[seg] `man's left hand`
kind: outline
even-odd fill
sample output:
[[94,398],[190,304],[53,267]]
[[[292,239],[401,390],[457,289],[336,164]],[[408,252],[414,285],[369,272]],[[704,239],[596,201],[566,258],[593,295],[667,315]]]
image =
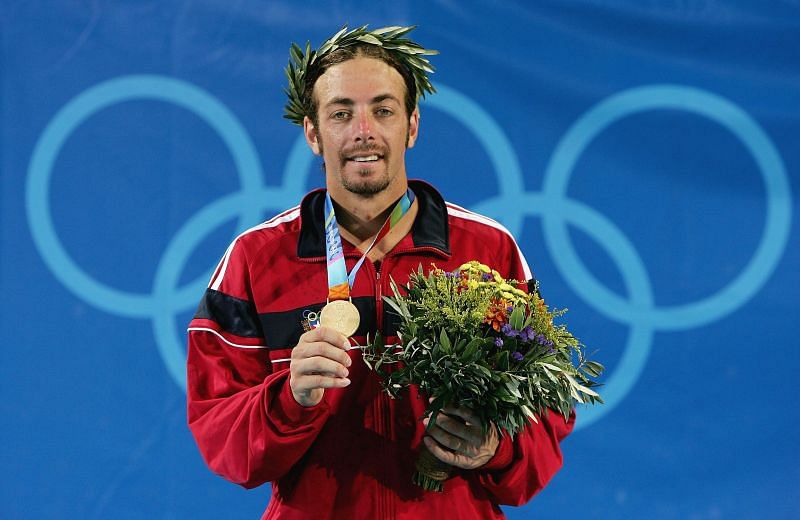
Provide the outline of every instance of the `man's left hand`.
[[443,407],[441,411],[437,416],[435,426],[429,427],[430,418],[423,419],[423,423],[427,429],[426,434],[423,441],[431,453],[440,460],[450,465],[464,469],[476,469],[486,464],[494,455],[499,444],[499,436],[495,425],[489,425],[488,431],[484,436],[484,428],[478,417],[469,409],[462,407]]

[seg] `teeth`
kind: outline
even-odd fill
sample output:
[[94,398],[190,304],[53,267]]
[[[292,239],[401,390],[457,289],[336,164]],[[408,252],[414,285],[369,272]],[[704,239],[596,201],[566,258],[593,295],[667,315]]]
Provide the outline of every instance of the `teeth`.
[[371,156],[359,157],[354,157],[353,160],[357,162],[362,162],[377,161],[379,156],[375,155],[369,155]]

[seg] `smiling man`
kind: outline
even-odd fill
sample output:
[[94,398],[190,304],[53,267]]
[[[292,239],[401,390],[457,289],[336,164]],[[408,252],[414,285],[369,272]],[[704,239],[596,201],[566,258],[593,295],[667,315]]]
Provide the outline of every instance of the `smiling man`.
[[[499,504],[521,505],[539,491],[561,466],[560,441],[574,425],[553,413],[532,422],[512,440],[475,420],[471,411],[452,403],[430,429],[421,419],[427,397],[412,389],[403,399],[389,399],[362,360],[359,346],[379,330],[389,343],[396,342],[397,320],[384,305],[381,295],[390,294],[390,280],[403,285],[418,267],[451,270],[472,259],[493,266],[507,279],[533,279],[514,239],[496,222],[448,203],[428,183],[408,180],[404,154],[419,138],[419,96],[435,92],[426,75],[433,70],[424,56],[433,54],[405,37],[412,28],[394,27],[369,31],[363,27],[350,31],[343,29],[316,50],[292,46],[286,117],[302,127],[308,146],[323,159],[326,189],[312,191],[296,206],[244,233],[231,244],[215,272],[189,329],[188,384],[188,420],[203,457],[213,471],[246,488],[272,482],[272,498],[263,518],[319,519],[332,518],[503,518]],[[413,465],[422,444],[437,458],[455,468],[441,492],[428,492],[412,484]]]
[[323,156],[328,191],[337,207],[337,221],[348,231],[354,230],[359,238],[366,239],[374,235],[385,219],[381,217],[408,189],[405,167],[405,149],[414,146],[419,126],[419,111],[415,106],[410,112],[404,101],[408,94],[404,79],[396,69],[381,59],[366,55],[362,49],[370,47],[352,47],[348,53],[353,58],[330,67],[316,81],[311,94],[317,109],[311,116],[304,116],[303,123],[306,140],[314,153]]
[[[333,176],[328,182],[356,195],[369,196],[385,193],[397,194],[405,170],[403,149],[413,147],[418,127],[418,110],[413,110],[410,121],[404,107],[405,85],[399,73],[385,62],[357,54],[353,59],[332,68],[316,82],[313,94],[320,107],[314,121],[307,117],[304,120],[305,135],[314,153],[323,155],[328,174]],[[330,147],[325,151],[323,147],[323,131]]]

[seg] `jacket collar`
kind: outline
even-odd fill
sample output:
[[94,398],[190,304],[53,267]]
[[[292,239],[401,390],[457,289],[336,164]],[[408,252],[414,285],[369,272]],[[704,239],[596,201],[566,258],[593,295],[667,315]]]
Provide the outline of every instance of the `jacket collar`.
[[[448,217],[445,201],[435,188],[426,182],[415,180],[409,180],[409,186],[415,194],[418,205],[418,212],[411,231],[414,247],[430,247],[438,250],[445,255],[450,256]],[[297,250],[298,257],[303,258],[325,257],[324,208],[326,190],[319,189],[306,194],[301,203],[301,227]]]

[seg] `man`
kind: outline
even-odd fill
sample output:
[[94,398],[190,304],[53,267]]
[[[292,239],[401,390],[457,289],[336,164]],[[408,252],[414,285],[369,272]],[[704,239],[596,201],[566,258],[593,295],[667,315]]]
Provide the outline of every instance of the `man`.
[[[381,298],[389,292],[390,277],[402,285],[419,265],[452,270],[468,260],[478,260],[497,269],[507,279],[533,278],[513,238],[496,222],[446,203],[429,184],[406,180],[405,150],[414,146],[419,134],[418,96],[434,91],[427,78],[429,52],[402,37],[412,28],[389,28],[370,32],[364,27],[346,33],[345,28],[315,51],[294,46],[290,63],[287,117],[302,126],[309,147],[324,160],[326,190],[311,191],[298,206],[240,235],[230,246],[213,277],[189,329],[188,388],[188,420],[202,454],[213,471],[248,488],[271,482],[274,494],[263,518],[503,518],[499,504],[521,505],[545,485],[561,465],[559,441],[571,431],[573,423],[553,413],[532,423],[512,440],[490,427],[487,435],[469,410],[451,404],[431,429],[421,419],[428,398],[412,391],[401,399],[389,399],[355,347],[380,330],[389,342],[396,341],[396,327]],[[427,492],[412,484],[414,462],[422,443],[439,459],[457,469],[440,492]],[[344,299],[336,299],[329,265],[335,265],[338,236],[351,280],[344,283]],[[336,330],[343,318],[326,323],[324,316],[333,301],[356,306],[354,330]],[[386,226],[387,216],[405,201],[401,218]],[[322,325],[314,326],[321,310]]]

